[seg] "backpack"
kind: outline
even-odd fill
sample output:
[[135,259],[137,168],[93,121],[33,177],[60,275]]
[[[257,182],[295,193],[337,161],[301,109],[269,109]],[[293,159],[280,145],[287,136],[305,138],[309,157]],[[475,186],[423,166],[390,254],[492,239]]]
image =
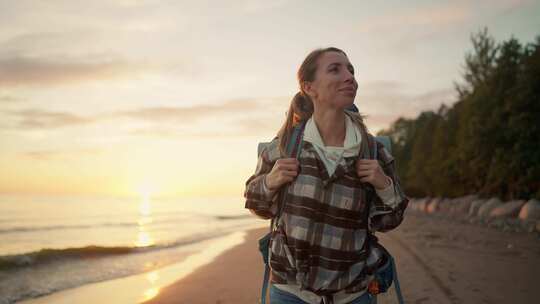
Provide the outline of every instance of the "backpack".
[[[383,264],[377,268],[374,274],[375,280],[371,281],[368,286],[368,292],[375,294],[386,292],[395,280],[394,288],[395,287],[399,304],[404,304],[401,292],[394,260],[390,253],[379,243],[377,238],[372,232],[368,230],[367,241],[369,246],[375,246],[380,249],[383,254]],[[261,293],[261,304],[266,304],[266,297],[270,272],[269,261],[270,240],[276,224],[279,222],[285,204],[284,195],[288,183],[279,190],[278,197],[279,206],[278,211],[275,217],[271,219],[270,230],[267,234],[258,240],[258,246],[264,262],[265,268]],[[302,121],[294,127],[291,137],[286,147],[287,156],[298,158],[301,152],[303,131],[305,127],[306,121]],[[391,152],[391,142],[389,136],[376,136],[374,140],[383,144]],[[260,156],[264,148],[270,144],[270,142],[262,142],[258,144],[258,155]],[[373,142],[373,159],[377,159],[377,144]]]

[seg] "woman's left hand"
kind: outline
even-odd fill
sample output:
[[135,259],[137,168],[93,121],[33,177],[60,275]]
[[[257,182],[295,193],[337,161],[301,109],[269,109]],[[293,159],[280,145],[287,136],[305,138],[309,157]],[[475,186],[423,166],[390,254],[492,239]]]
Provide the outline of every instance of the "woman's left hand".
[[367,182],[373,185],[377,190],[381,190],[389,186],[391,182],[389,177],[385,174],[383,170],[380,166],[378,161],[373,159],[357,159],[355,166],[357,174],[362,182]]

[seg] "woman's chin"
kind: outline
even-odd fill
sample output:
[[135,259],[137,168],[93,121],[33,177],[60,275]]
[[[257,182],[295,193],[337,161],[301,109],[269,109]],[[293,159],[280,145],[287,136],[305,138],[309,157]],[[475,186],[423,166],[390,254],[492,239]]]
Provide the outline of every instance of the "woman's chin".
[[347,109],[351,107],[354,103],[354,98],[350,98],[352,99],[343,100],[343,102],[340,102],[340,107],[344,108],[342,109]]

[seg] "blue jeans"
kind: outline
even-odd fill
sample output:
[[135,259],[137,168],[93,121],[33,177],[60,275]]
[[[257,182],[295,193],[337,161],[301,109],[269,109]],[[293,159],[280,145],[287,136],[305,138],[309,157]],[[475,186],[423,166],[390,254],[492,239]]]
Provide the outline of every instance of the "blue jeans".
[[[274,284],[270,284],[270,296],[269,300],[270,304],[309,304],[293,294],[282,290],[274,286]],[[360,297],[355,299],[348,304],[377,304],[377,296],[373,296],[367,292]]]

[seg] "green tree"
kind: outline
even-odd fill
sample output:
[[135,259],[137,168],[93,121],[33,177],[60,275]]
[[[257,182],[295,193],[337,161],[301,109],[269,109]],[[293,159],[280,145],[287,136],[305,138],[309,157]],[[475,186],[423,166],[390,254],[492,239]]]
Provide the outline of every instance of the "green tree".
[[452,197],[475,193],[485,196],[498,196],[504,199],[527,199],[534,196],[540,198],[540,81],[540,36],[536,36],[536,42],[523,45],[514,37],[497,44],[485,28],[471,36],[472,52],[466,52],[462,83],[454,83],[458,98],[452,106],[441,105],[437,111],[424,111],[415,119],[398,118],[387,130],[382,130],[379,135],[389,135],[393,144],[393,153],[398,165],[397,170],[402,179],[406,193],[411,196],[441,196]]

